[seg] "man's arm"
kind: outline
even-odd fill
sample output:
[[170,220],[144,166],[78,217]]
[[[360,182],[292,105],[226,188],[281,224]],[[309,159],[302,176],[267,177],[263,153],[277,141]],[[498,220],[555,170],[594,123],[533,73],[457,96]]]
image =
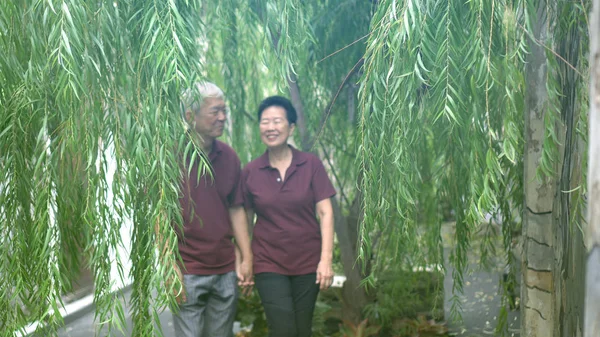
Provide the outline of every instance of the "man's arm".
[[[251,242],[252,237],[254,220],[254,211],[251,209],[245,209],[245,213],[246,213],[248,233]],[[236,266],[236,271],[239,266],[242,260],[242,253],[239,247],[236,242],[235,248]]]
[[246,213],[242,205],[229,208],[229,212],[232,226],[233,234],[235,239],[236,269],[238,275],[239,285],[244,286],[249,286],[253,285],[253,270],[252,272],[253,257],[251,249]]

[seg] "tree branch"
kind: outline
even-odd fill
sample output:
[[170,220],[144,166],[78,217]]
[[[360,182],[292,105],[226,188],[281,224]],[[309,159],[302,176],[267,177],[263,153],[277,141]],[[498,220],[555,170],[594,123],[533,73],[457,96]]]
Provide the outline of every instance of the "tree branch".
[[310,149],[312,149],[318,140],[323,130],[329,116],[332,108],[336,101],[341,91],[348,82],[351,77],[358,71],[364,62],[364,58],[361,58],[348,73],[342,82],[333,98],[328,104],[321,117],[319,125],[319,130],[315,137],[310,142]]
[[338,184],[340,193],[340,198],[342,202],[344,202],[349,205],[349,201],[344,191],[345,184],[343,182],[339,177],[336,170],[335,169],[328,152],[326,148],[322,142],[320,142],[320,144],[326,160],[330,167],[331,172]]
[[296,124],[301,136],[301,147],[303,151],[308,151],[312,150],[310,139],[306,125],[304,108],[301,97],[299,87],[297,83],[297,80],[294,74],[290,74],[290,78],[287,79],[290,96],[293,105],[296,110],[297,114],[297,120]]

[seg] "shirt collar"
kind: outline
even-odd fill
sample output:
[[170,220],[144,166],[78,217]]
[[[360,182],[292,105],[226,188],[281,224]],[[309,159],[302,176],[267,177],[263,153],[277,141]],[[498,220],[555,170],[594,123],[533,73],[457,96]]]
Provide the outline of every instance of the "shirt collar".
[[215,139],[212,144],[211,150],[208,156],[211,161],[218,157],[222,151],[223,147],[221,143]]
[[[308,159],[305,153],[296,149],[292,145],[288,145],[292,151],[292,161],[290,166],[299,166],[305,163]],[[271,164],[270,166],[268,151],[267,149],[258,159],[259,163],[259,168],[263,169],[268,168],[272,168]]]

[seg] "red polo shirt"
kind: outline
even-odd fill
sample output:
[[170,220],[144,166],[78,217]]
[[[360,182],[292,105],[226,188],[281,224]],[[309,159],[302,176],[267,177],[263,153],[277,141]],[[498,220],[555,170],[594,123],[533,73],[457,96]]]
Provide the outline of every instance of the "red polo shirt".
[[292,161],[282,182],[278,169],[270,166],[267,152],[247,165],[242,172],[242,185],[245,207],[254,210],[257,216],[253,234],[252,247],[254,258],[254,273],[271,272],[287,275],[301,275],[315,272],[320,260],[321,248],[321,236],[320,225],[316,216],[316,203],[320,201],[334,196],[336,192],[319,158],[312,154],[296,150],[292,147]]
[[179,249],[184,265],[184,274],[211,275],[226,273],[235,270],[235,255],[229,211],[229,207],[243,205],[243,198],[240,183],[241,166],[239,158],[232,148],[225,143],[215,140],[209,158],[212,168],[212,178],[209,173],[203,174],[198,181],[198,162],[193,163],[190,175],[185,174],[180,202],[183,218],[183,236],[179,235],[178,240]]

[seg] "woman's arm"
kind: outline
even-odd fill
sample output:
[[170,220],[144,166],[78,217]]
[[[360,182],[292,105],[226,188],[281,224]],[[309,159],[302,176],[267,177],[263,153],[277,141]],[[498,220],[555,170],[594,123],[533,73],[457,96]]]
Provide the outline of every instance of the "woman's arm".
[[330,197],[318,202],[316,205],[316,210],[320,223],[320,227],[322,239],[321,258],[317,270],[317,283],[320,284],[320,289],[326,289],[330,287],[333,281],[333,277],[334,275],[332,267],[333,250],[334,228],[334,221],[333,210]]
[[240,284],[243,286],[251,285],[252,281],[252,267],[253,259],[248,231],[247,219],[243,206],[236,206],[229,209],[233,233],[235,239],[236,249],[236,267]]

